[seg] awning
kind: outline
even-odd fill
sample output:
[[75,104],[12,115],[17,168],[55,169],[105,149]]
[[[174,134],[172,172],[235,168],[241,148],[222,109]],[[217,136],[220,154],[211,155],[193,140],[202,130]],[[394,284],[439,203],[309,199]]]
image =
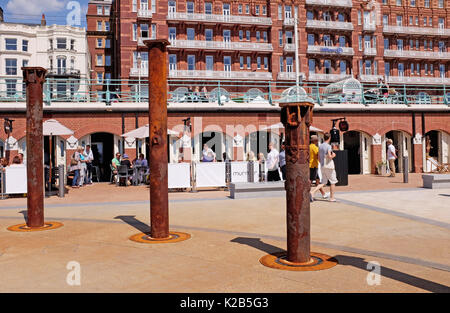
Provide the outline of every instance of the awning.
[[57,136],[72,135],[75,133],[74,132],[56,120],[52,119],[48,120],[43,123],[43,135],[46,136]]

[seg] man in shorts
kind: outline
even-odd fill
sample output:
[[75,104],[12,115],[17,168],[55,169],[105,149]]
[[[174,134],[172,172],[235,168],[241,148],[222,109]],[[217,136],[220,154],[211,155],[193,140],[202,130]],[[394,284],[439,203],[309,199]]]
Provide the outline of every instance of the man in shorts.
[[316,192],[324,187],[330,181],[330,195],[329,202],[336,202],[334,195],[335,186],[338,181],[336,177],[336,173],[333,159],[336,155],[332,150],[332,148],[330,144],[331,136],[329,133],[324,133],[324,141],[319,147],[319,159],[321,167],[322,180],[318,186],[311,191],[310,197],[311,201],[314,201],[314,196]]

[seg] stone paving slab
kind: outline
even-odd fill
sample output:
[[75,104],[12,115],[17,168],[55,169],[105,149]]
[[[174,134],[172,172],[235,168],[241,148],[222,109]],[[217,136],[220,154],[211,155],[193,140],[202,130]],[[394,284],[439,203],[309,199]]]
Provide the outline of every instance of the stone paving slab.
[[[15,233],[5,230],[8,226],[23,222],[23,209],[5,208],[0,211],[0,292],[255,292],[450,292],[450,229],[428,223],[423,218],[449,223],[449,211],[441,208],[445,203],[439,193],[432,190],[406,190],[389,192],[343,193],[336,197],[356,204],[315,201],[311,206],[312,236],[312,250],[336,257],[341,263],[332,269],[316,272],[287,272],[266,268],[258,262],[265,254],[285,249],[285,200],[281,198],[247,199],[237,200],[224,199],[204,200],[198,198],[175,201],[170,204],[170,222],[172,230],[188,232],[193,235],[190,240],[174,244],[149,246],[129,241],[128,237],[148,228],[149,212],[147,203],[112,204],[102,205],[89,203],[54,206],[46,208],[46,220],[63,221],[64,227],[56,230],[32,233]],[[80,262],[82,275],[81,286],[70,286],[65,282],[69,270],[65,267],[70,260]],[[367,262],[375,261],[381,264],[381,285],[367,285]],[[385,208],[387,212],[368,209],[363,205]],[[410,204],[407,210],[400,204],[405,201]],[[409,216],[399,216],[394,213],[401,212]]]

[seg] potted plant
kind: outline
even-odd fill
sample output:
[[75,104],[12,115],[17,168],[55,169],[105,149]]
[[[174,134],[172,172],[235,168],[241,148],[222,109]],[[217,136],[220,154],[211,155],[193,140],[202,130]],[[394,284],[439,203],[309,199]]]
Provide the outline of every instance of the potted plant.
[[382,175],[383,176],[387,174],[387,165],[386,161],[380,161],[376,163],[377,169],[377,173],[378,175]]

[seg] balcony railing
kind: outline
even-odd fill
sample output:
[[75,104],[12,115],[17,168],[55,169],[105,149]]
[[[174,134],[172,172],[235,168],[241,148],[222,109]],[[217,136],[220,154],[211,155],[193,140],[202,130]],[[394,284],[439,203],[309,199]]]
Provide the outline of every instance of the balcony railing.
[[272,72],[261,72],[239,71],[219,71],[197,70],[169,70],[169,78],[193,78],[216,79],[243,79],[266,80],[272,80]]
[[[280,80],[296,80],[296,72],[279,72],[277,76],[277,79]],[[306,78],[306,77],[305,73],[299,73],[299,77],[300,75],[304,81]]]
[[450,29],[448,28],[442,28],[422,27],[400,26],[388,25],[384,25],[383,30],[384,33],[393,34],[406,34],[421,35],[444,36],[450,36]]
[[251,51],[271,52],[273,51],[272,44],[268,43],[242,42],[211,41],[189,40],[171,40],[171,45],[167,47],[170,49],[176,48],[191,49],[223,50]]
[[368,31],[372,32],[376,30],[376,26],[375,23],[364,23],[363,28],[364,31]]
[[306,0],[306,4],[313,5],[327,6],[342,7],[347,7],[351,8],[353,6],[352,1],[353,0]]
[[387,57],[407,58],[418,59],[427,59],[446,60],[450,60],[450,53],[448,52],[442,52],[426,51],[404,50],[384,50],[384,56]]
[[134,68],[130,68],[130,77],[140,77],[138,76],[144,77],[148,77],[148,68],[145,68],[143,67],[139,69],[139,68],[132,67]]
[[388,76],[386,77],[382,75],[361,75],[360,80],[365,83],[377,83],[380,78],[385,79],[388,83],[409,84],[421,84],[446,85],[450,85],[450,78],[443,77],[439,77],[407,76]]
[[377,52],[377,49],[375,48],[364,48],[364,55],[369,56],[376,56]]
[[294,26],[295,24],[295,19],[293,18],[285,18],[283,22],[283,25],[286,26]]
[[152,11],[147,9],[148,10],[143,9],[139,9],[137,14],[138,18],[152,18]]
[[355,28],[353,28],[353,24],[349,22],[332,21],[316,20],[307,20],[306,27],[307,28],[329,29],[346,30],[351,31]]
[[351,75],[345,74],[323,74],[313,73],[309,73],[308,81],[329,81],[331,82],[340,80],[351,77]]
[[[295,73],[280,73],[276,84],[270,79],[271,73],[257,72],[189,71],[176,71],[171,71],[168,83],[168,101],[170,106],[185,103],[184,109],[191,104],[193,108],[197,109],[223,105],[241,106],[243,110],[249,108],[248,103],[252,103],[253,108],[257,108],[258,103],[267,108],[270,104],[276,107],[282,96],[282,92],[295,84]],[[326,108],[334,110],[342,108],[333,105],[351,103],[358,105],[354,108],[358,110],[375,105],[376,109],[392,108],[387,105],[395,104],[396,109],[419,105],[442,105],[438,110],[444,109],[450,113],[450,92],[448,88],[450,78],[428,77],[408,77],[392,76],[385,78],[389,84],[389,95],[383,95],[377,85],[378,75],[363,75],[359,81],[363,81],[357,90],[350,93],[327,89],[331,82],[350,77],[351,75],[310,73],[308,80],[304,80],[302,85],[308,96],[318,104],[327,104]],[[129,79],[94,80],[81,79],[72,85],[65,77],[48,77],[43,87],[44,109],[96,110],[104,111],[106,106],[112,106],[112,108],[129,110],[144,109],[148,103],[149,98],[147,77],[143,75],[139,81],[136,76]],[[26,92],[23,88],[23,81],[19,78],[14,86],[4,79],[0,79],[0,110],[26,110]],[[192,91],[193,86],[204,86],[208,91],[200,93]],[[255,88],[260,89],[255,95]],[[57,90],[63,86],[65,90]],[[380,104],[386,105],[382,107],[376,106]]]
[[47,69],[47,75],[62,76],[80,76],[80,70],[76,69],[58,68]]
[[330,55],[354,55],[354,51],[353,48],[349,47],[344,47],[324,46],[313,46],[309,45],[307,49],[307,53],[321,54]]
[[288,43],[290,44],[285,44],[284,47],[284,51],[289,52],[295,52],[295,44],[293,43]]
[[222,23],[235,24],[258,25],[265,25],[269,26],[273,24],[271,18],[265,17],[242,16],[238,15],[222,15],[214,14],[192,13],[187,13],[173,12],[168,14],[167,20],[172,21],[192,21],[199,22]]

